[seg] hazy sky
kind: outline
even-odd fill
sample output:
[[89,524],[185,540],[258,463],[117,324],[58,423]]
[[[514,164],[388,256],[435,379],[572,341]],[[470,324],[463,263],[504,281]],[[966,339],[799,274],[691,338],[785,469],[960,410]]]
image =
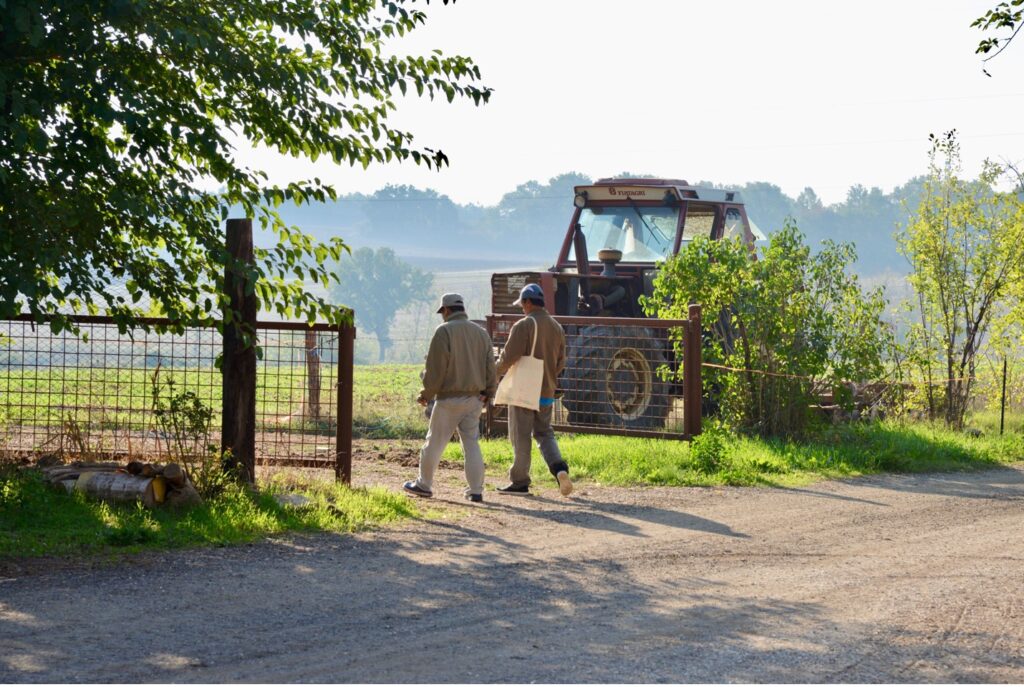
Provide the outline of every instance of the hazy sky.
[[997,0],[724,1],[646,0],[461,0],[446,6],[436,0],[426,7],[428,24],[394,45],[395,52],[420,53],[436,48],[473,57],[495,94],[487,106],[412,99],[401,101],[391,123],[415,133],[417,145],[444,149],[452,165],[438,174],[407,163],[361,169],[281,158],[268,152],[243,152],[241,160],[267,169],[276,183],[316,175],[335,184],[340,193],[371,192],[389,183],[433,188],[460,203],[492,204],[520,183],[574,170],[596,177],[631,171],[690,180],[709,179],[721,182],[771,181],[793,196],[809,185],[828,203],[842,200],[854,182],[889,189],[926,170],[929,133],[958,129],[967,172],[976,173],[984,157],[1024,161],[1024,36],[987,66],[992,78],[985,76],[974,50],[982,33],[968,25]]

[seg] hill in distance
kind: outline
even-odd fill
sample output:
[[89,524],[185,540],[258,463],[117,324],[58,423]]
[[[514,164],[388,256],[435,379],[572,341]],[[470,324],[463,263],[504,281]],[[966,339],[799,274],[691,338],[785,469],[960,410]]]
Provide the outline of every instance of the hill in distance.
[[[493,206],[461,205],[433,190],[404,186],[388,186],[370,195],[352,194],[339,197],[336,201],[302,206],[285,206],[278,208],[284,220],[323,240],[338,235],[353,247],[390,247],[410,263],[435,272],[550,265],[560,247],[572,212],[573,186],[592,183],[588,176],[570,172],[544,182],[532,181],[517,186]],[[877,187],[852,186],[841,204],[824,205],[810,186],[793,199],[775,185],[766,181],[735,184],[701,181],[695,185],[740,190],[750,216],[766,234],[781,228],[787,216],[794,219],[813,247],[826,239],[855,243],[859,257],[855,268],[864,276],[885,273],[906,274],[906,262],[897,252],[893,235],[919,201],[922,179],[915,178],[887,194]],[[270,236],[257,237],[258,244],[273,240]]]

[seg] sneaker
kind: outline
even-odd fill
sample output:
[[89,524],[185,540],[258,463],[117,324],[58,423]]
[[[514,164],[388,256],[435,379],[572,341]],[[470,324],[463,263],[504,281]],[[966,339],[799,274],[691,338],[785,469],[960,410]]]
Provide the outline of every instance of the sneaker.
[[500,494],[519,495],[529,495],[529,486],[527,485],[518,486],[511,484],[506,486],[497,488],[496,492]]
[[560,493],[564,496],[569,496],[573,490],[573,485],[566,471],[559,471],[556,476]]
[[426,498],[432,497],[432,492],[421,487],[416,480],[404,482],[403,487],[404,491],[408,493],[419,497]]
[[465,494],[465,498],[471,502],[476,503],[482,503],[483,499],[482,494]]

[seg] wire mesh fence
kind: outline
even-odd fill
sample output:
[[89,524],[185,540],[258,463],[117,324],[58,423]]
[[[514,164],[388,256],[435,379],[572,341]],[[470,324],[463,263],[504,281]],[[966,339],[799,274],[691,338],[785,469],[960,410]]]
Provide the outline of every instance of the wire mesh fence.
[[[0,459],[52,455],[110,459],[141,458],[158,462],[172,453],[175,430],[167,424],[167,410],[175,404],[201,410],[197,445],[204,450],[221,446],[223,381],[217,361],[223,350],[223,336],[214,328],[189,327],[180,333],[158,333],[140,328],[122,334],[109,318],[77,317],[82,336],[53,332],[26,319],[0,320]],[[260,354],[257,366],[256,403],[256,463],[333,468],[337,460],[339,329],[325,325],[261,322],[257,326]],[[167,322],[152,318],[145,323],[155,325]]]
[[334,467],[338,429],[338,343],[339,335],[328,328],[317,329],[286,329],[272,323],[261,323],[258,328],[262,357],[257,363],[256,464],[313,467]]
[[[699,371],[685,373],[684,356],[676,354],[673,337],[685,342],[692,325],[688,320],[645,320],[610,318],[554,317],[562,326],[566,336],[566,366],[561,376],[553,414],[553,426],[558,430],[571,432],[683,438],[699,432],[699,423],[693,431],[694,414],[700,414]],[[503,349],[512,325],[521,318],[513,315],[493,315],[488,318],[488,328],[497,349]],[[507,422],[506,409],[498,405],[493,410],[489,421],[492,427],[503,428]],[[697,388],[696,402],[686,407],[687,373]]]

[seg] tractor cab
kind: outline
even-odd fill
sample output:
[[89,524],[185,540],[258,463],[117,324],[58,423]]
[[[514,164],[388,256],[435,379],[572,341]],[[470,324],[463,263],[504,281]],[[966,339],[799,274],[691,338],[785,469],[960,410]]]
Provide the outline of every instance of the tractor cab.
[[593,185],[574,187],[574,211],[554,266],[547,272],[496,274],[492,279],[492,305],[494,313],[513,313],[518,311],[511,305],[524,283],[538,282],[545,292],[548,310],[556,315],[606,317],[644,317],[638,297],[651,294],[658,263],[679,252],[681,248],[698,236],[713,238],[736,237],[751,245],[761,236],[748,220],[739,192],[690,186],[685,180],[637,179],[601,179]]

